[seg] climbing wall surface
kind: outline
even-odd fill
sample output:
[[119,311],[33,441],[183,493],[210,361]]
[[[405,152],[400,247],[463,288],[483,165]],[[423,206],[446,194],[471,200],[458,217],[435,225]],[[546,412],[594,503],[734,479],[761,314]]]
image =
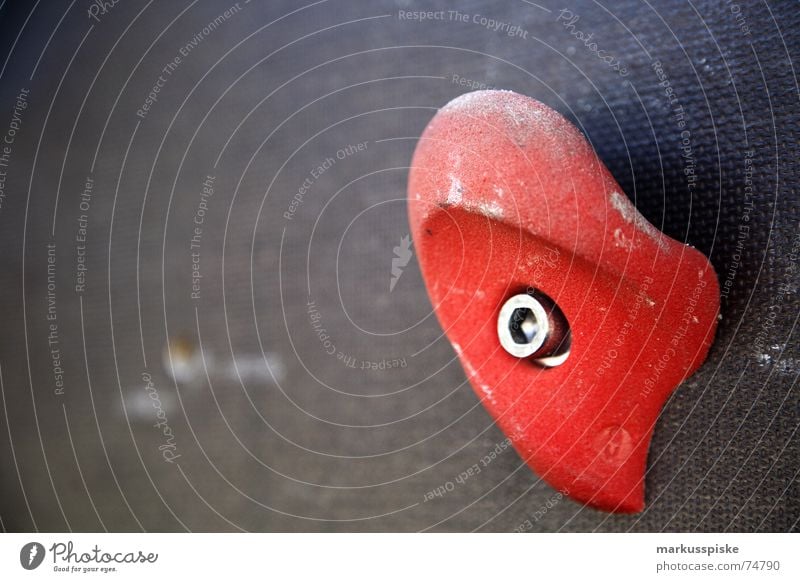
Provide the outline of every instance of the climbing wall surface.
[[[32,2],[0,1],[0,354],[0,519],[4,530],[207,530],[784,531],[798,529],[798,344],[797,340],[800,197],[798,183],[800,15],[792,3],[643,2],[458,2],[349,2]],[[416,141],[439,107],[465,92],[486,88],[512,90],[547,104],[575,123],[640,212],[662,232],[708,255],[720,279],[722,316],[706,364],[672,395],[658,420],[647,464],[645,510],[624,517],[586,508],[556,492],[527,468],[482,406],[434,315],[421,276],[407,218],[406,180]]]

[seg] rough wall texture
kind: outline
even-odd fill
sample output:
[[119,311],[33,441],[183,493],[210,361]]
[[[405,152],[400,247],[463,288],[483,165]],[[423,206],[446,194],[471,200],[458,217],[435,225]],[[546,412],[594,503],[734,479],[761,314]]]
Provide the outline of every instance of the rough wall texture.
[[[0,159],[0,295],[2,398],[0,421],[0,517],[5,530],[277,530],[786,531],[798,528],[798,404],[798,169],[800,16],[793,2],[571,2],[460,2],[457,15],[446,2],[238,2],[119,2],[103,11],[89,3],[4,1],[0,3],[0,133],[10,140]],[[650,452],[646,510],[638,516],[613,517],[560,498],[522,464],[479,404],[431,312],[413,254],[406,247],[405,179],[415,141],[437,108],[464,91],[485,86],[515,90],[545,102],[576,122],[641,212],[672,237],[691,243],[712,258],[724,290],[719,334],[706,365],[674,394],[662,413]],[[440,19],[414,20],[409,11],[439,11]]]

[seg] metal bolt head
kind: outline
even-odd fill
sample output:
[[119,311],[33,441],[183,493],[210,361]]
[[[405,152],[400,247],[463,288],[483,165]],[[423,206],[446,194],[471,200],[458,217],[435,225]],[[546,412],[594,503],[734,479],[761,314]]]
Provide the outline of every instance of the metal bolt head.
[[508,299],[501,309],[497,323],[498,336],[502,346],[509,354],[521,358],[529,357],[538,351],[543,344],[550,330],[547,313],[543,305],[534,297],[528,294],[519,294]]
[[507,353],[518,358],[530,358],[542,366],[553,367],[562,364],[570,354],[571,338],[568,322],[556,304],[543,294],[534,291],[515,295],[509,298],[501,308],[497,321],[497,331],[500,344]]

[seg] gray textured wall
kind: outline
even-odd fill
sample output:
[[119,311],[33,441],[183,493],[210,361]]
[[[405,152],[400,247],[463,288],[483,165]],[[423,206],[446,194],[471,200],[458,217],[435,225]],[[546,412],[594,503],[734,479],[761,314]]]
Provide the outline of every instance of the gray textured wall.
[[[526,2],[459,2],[468,20],[409,21],[399,11],[452,9],[444,2],[379,1],[259,2],[121,0],[103,13],[87,0],[38,2],[0,1],[0,134],[13,132],[0,205],[0,361],[3,413],[0,417],[0,517],[5,530],[517,530],[604,530],[792,530],[798,525],[797,267],[789,252],[798,240],[798,13],[794,2]],[[413,257],[390,293],[392,250],[408,232],[404,203],[406,171],[417,137],[439,106],[469,89],[456,80],[522,92],[551,105],[577,123],[642,212],[664,231],[707,252],[728,288],[717,340],[706,365],[673,395],[658,423],[647,469],[647,509],[640,516],[610,516],[559,498],[509,451],[503,452],[462,484],[455,480],[505,439],[480,405],[435,320]],[[660,61],[686,114],[699,178],[692,197],[687,189],[678,128],[652,64]],[[557,19],[563,7],[580,17],[575,25],[624,66],[626,75],[600,60]],[[428,502],[425,494],[449,483],[453,490]],[[475,15],[510,25],[491,31]],[[750,229],[737,250],[737,237],[746,215]],[[199,298],[192,298],[193,272],[200,273]],[[202,209],[198,249],[190,247]],[[290,206],[305,181],[301,202]],[[213,194],[202,189],[212,175]],[[143,110],[154,87],[156,100]]]

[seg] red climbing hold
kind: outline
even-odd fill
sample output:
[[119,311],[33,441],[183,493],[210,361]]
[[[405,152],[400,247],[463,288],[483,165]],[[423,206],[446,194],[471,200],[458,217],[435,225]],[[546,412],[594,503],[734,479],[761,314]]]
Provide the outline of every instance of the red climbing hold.
[[505,91],[481,91],[462,95],[442,108],[429,124],[417,145],[408,182],[409,214],[415,248],[433,307],[478,396],[529,467],[555,488],[583,503],[611,512],[638,512],[643,508],[646,457],[654,426],[663,404],[672,391],[702,364],[713,340],[719,311],[719,287],[713,267],[701,253],[664,235],[639,214],[581,133],[558,113],[531,98]]

